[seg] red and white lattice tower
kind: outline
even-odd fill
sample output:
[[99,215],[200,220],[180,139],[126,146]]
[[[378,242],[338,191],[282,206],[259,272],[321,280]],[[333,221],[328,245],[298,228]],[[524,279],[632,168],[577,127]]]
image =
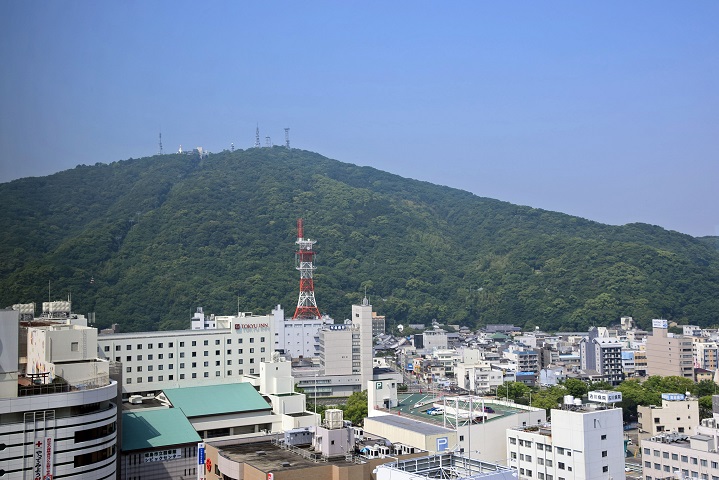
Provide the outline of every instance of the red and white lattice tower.
[[315,267],[313,262],[315,254],[312,246],[317,242],[303,237],[303,221],[300,217],[297,222],[298,236],[296,243],[298,247],[296,254],[296,268],[300,273],[300,287],[298,303],[293,319],[314,318],[320,318],[321,315],[317,306],[314,292],[313,273]]

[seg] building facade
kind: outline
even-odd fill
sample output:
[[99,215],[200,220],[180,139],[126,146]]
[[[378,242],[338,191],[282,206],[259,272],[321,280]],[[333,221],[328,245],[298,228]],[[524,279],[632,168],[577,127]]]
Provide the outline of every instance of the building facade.
[[259,375],[260,363],[271,358],[273,349],[271,316],[257,316],[241,313],[217,322],[216,328],[176,331],[117,333],[97,336],[98,354],[100,358],[122,363],[124,375],[122,389],[123,399],[136,394],[142,395],[153,394],[165,389],[217,384],[242,380],[243,375]]
[[652,376],[656,375],[663,376],[677,376],[693,379],[694,374],[693,355],[693,347],[691,338],[669,334],[667,320],[653,320],[653,335],[646,337],[647,375]]

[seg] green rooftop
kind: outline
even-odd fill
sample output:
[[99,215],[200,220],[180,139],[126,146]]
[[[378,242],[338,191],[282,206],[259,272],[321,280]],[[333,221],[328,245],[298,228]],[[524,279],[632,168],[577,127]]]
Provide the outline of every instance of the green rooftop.
[[233,383],[231,384],[177,388],[163,390],[163,392],[174,408],[181,409],[188,418],[213,415],[255,411],[262,410],[272,410],[270,406],[250,383]]
[[181,410],[163,408],[161,409],[151,409],[123,412],[122,447],[124,451],[131,451],[201,442],[201,439]]

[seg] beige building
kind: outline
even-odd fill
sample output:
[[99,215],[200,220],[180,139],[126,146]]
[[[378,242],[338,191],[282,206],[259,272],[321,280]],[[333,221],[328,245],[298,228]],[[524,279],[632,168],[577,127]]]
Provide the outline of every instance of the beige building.
[[677,376],[694,379],[693,362],[692,339],[668,333],[667,320],[653,320],[653,335],[647,337],[646,342],[647,368],[647,375],[652,376],[656,375],[663,376]]
[[719,367],[717,360],[719,352],[719,348],[716,342],[706,337],[692,337],[693,347],[693,354],[694,366],[708,370],[715,370]]
[[[672,478],[715,480],[719,478],[719,455],[716,451],[717,445],[715,435],[698,434],[690,437],[684,434],[662,434],[641,442],[642,451],[643,479],[648,480],[654,480]],[[711,422],[715,419],[706,419]]]
[[662,394],[662,406],[638,406],[638,419],[640,432],[645,433],[649,436],[653,436],[665,432],[673,432],[691,435],[696,432],[696,427],[699,422],[699,409],[697,399],[687,399],[684,394],[670,393]]

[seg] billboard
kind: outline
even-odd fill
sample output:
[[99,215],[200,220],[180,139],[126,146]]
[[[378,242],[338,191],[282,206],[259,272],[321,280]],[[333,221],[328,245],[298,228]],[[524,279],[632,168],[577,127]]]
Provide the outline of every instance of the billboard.
[[652,327],[654,328],[658,328],[667,329],[668,327],[668,321],[663,319],[653,319],[652,322]]

